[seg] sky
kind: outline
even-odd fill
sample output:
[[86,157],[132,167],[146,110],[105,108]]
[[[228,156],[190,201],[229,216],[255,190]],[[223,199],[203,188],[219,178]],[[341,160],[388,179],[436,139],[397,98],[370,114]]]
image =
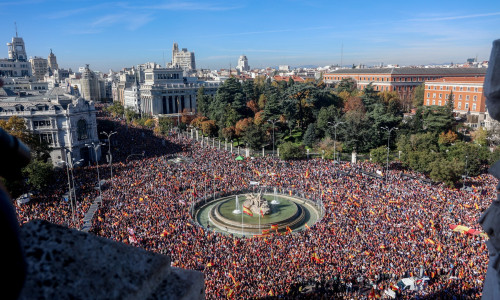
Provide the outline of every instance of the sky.
[[74,69],[89,63],[91,69],[106,72],[149,62],[155,62],[162,65],[171,61],[172,43],[177,42],[179,46],[195,52],[197,68],[221,69],[236,66],[239,55],[246,55],[251,68],[274,67],[280,65],[300,66],[309,65],[322,66],[338,64],[349,65],[356,64],[375,65],[379,64],[420,65],[465,62],[467,58],[477,57],[479,61],[488,60],[493,40],[500,38],[500,1],[489,0],[463,1],[403,1],[359,1],[251,0],[212,1],[190,0],[93,1],[87,0],[0,0],[0,59],[8,56],[7,44],[16,33],[14,22],[17,23],[18,36],[24,39],[28,56],[47,57],[51,49],[56,56],[60,67]]

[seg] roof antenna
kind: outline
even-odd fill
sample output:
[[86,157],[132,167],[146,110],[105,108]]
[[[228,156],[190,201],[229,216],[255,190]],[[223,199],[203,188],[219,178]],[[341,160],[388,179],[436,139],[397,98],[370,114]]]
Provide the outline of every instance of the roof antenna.
[[18,37],[17,24],[18,23],[14,22],[15,24],[16,37]]

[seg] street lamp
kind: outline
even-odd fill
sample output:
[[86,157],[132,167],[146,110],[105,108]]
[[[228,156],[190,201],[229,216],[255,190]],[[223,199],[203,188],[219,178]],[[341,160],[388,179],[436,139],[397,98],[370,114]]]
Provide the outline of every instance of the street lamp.
[[463,184],[462,189],[465,189],[465,181],[468,176],[468,171],[467,169],[468,165],[467,167],[468,163],[468,155],[466,155],[466,159],[465,170],[464,169],[465,174],[461,177],[463,177]]
[[269,119],[268,122],[272,123],[273,127],[273,158],[275,155],[275,123],[280,121],[277,119]]
[[112,135],[117,133],[116,131],[110,132],[108,133],[103,131],[101,133],[107,136],[108,140],[108,148],[109,158],[110,172],[111,184],[113,184],[112,167],[112,162],[111,145],[110,138]]
[[394,130],[398,130],[398,128],[397,127],[393,127],[389,129],[387,126],[383,126],[385,127],[381,127],[381,129],[386,130],[388,132],[388,136],[387,153],[386,171],[385,179],[387,182],[388,174],[388,170],[389,156],[389,152],[390,146],[389,145],[391,133]]
[[326,124],[333,125],[334,129],[334,163],[336,163],[336,136],[337,128],[340,124],[344,124],[345,122],[338,121],[336,122],[329,122]]
[[96,163],[97,167],[97,171],[99,188],[99,193],[100,201],[102,204],[102,196],[101,183],[100,178],[98,161],[97,152],[97,147],[103,144],[99,143],[95,144],[97,143],[92,142],[91,144],[85,144],[85,146],[87,146],[89,148],[93,147],[95,155]]
[[[72,211],[72,216],[73,224],[75,224],[75,212],[72,195],[70,180],[69,169],[69,165],[67,161],[61,161],[63,160],[57,162],[60,164],[64,164],[66,165],[68,181],[68,189],[70,203]],[[66,158],[67,160],[67,155]]]

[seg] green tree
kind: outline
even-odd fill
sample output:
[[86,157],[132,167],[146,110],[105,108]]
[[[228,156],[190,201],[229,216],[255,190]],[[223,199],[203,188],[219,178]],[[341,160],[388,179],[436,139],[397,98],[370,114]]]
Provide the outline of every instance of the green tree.
[[303,140],[304,145],[305,145],[308,147],[312,147],[315,142],[316,138],[315,128],[315,124],[314,123],[310,123],[312,124],[309,124],[307,129],[304,135]]
[[422,111],[423,130],[437,134],[442,132],[446,132],[451,129],[453,124],[453,120],[447,108],[439,106],[424,106]]
[[53,180],[53,167],[51,162],[45,162],[35,159],[23,169],[23,173],[27,178],[27,183],[32,187],[39,190],[46,188]]
[[413,95],[413,106],[415,107],[419,107],[423,105],[424,103],[425,85],[426,84],[421,84],[415,88]]
[[205,94],[205,90],[203,86],[202,86],[198,89],[196,98],[197,112],[200,114],[204,116],[208,116],[209,110],[209,104],[210,96],[206,95]]
[[452,91],[451,90],[447,100],[446,107],[451,117],[453,117],[454,105],[454,96]]
[[336,92],[339,93],[340,93],[344,91],[349,92],[347,93],[352,94],[356,88],[356,83],[354,79],[350,78],[344,78],[337,84],[336,88]]
[[316,129],[319,135],[319,137],[324,137],[326,134],[331,128],[331,126],[327,123],[331,123],[335,122],[341,118],[341,111],[339,108],[334,105],[331,105],[327,107],[322,107],[319,111],[317,118],[316,127]]
[[124,112],[126,120],[129,123],[133,121],[133,120],[138,118],[138,114],[132,109],[128,108],[126,108]]
[[372,149],[370,152],[371,161],[380,165],[385,165],[387,160],[387,147],[381,146],[380,147]]
[[258,126],[252,123],[245,130],[242,135],[242,139],[243,143],[252,149],[260,149],[265,142],[266,135],[265,134],[261,127]]
[[158,120],[158,132],[164,135],[168,134],[168,133],[173,126],[173,122],[170,118],[160,117]]
[[450,160],[443,158],[438,158],[438,159],[430,163],[430,167],[431,171],[430,174],[430,178],[435,181],[442,182],[451,187],[453,187],[459,180],[464,166],[462,161],[455,159]]
[[287,142],[282,144],[281,144],[279,148],[280,158],[284,160],[289,160],[302,159],[306,157],[306,153],[305,148],[303,145],[298,145],[291,142]]
[[114,103],[106,108],[106,111],[110,113],[114,117],[122,117],[125,111],[124,107],[118,102],[114,102]]

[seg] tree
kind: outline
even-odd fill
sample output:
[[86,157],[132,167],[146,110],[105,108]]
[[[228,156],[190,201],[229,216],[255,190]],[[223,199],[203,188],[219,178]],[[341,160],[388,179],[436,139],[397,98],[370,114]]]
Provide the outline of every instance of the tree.
[[302,159],[306,157],[306,154],[305,149],[303,145],[298,145],[291,142],[287,142],[282,144],[281,144],[279,148],[280,156],[281,159],[286,160]]
[[425,84],[421,84],[414,89],[413,98],[413,106],[415,107],[419,107],[423,105],[424,103],[425,88]]
[[309,124],[307,129],[304,135],[303,140],[304,145],[305,145],[308,147],[312,147],[316,139],[315,128],[315,127],[314,123],[310,123],[312,124]]
[[124,112],[126,120],[129,123],[133,121],[133,120],[138,118],[138,116],[135,111],[129,108],[126,108]]
[[319,137],[324,137],[325,135],[329,130],[331,126],[327,123],[332,123],[340,119],[341,117],[341,110],[334,105],[330,106],[321,108],[319,111],[317,118],[316,125],[316,129],[318,133]]
[[451,117],[453,117],[454,105],[454,96],[452,91],[450,91],[446,105],[447,110]]
[[190,125],[195,127],[196,128],[200,129],[201,127],[202,122],[207,121],[208,119],[208,118],[204,116],[200,116],[192,120]]
[[456,159],[449,160],[444,158],[440,158],[430,163],[430,167],[431,171],[430,174],[430,178],[435,181],[443,182],[450,187],[453,187],[459,180],[462,173],[461,172],[464,166],[462,162]]
[[28,178],[27,183],[32,187],[39,190],[46,188],[52,182],[53,178],[53,167],[51,162],[45,162],[35,159],[23,169],[23,174]]
[[242,139],[245,144],[246,145],[252,149],[260,149],[264,143],[266,135],[260,127],[254,124],[250,124],[245,130],[242,135]]
[[207,116],[209,112],[209,108],[210,104],[209,102],[210,96],[206,95],[205,94],[205,90],[203,86],[202,86],[198,89],[197,94],[196,102],[197,108],[197,112],[203,116]]
[[235,126],[235,135],[239,137],[243,136],[243,134],[248,127],[252,124],[253,124],[253,119],[251,118],[246,118],[238,121]]
[[208,120],[201,123],[201,129],[203,133],[204,134],[208,136],[214,136],[217,131],[217,129],[216,124],[214,120]]
[[161,134],[166,135],[170,130],[173,126],[173,122],[170,118],[160,117],[158,120],[157,128],[156,130]]
[[441,145],[448,146],[456,141],[458,136],[456,133],[450,130],[447,133],[443,132],[439,135],[438,142]]
[[422,114],[423,128],[425,131],[432,132],[438,134],[442,132],[446,132],[452,128],[453,120],[449,113],[448,109],[446,107],[436,106],[426,106],[422,108]]
[[235,128],[234,126],[230,126],[222,129],[222,136],[226,139],[230,141],[234,139],[236,135],[235,134]]
[[373,149],[370,152],[371,161],[378,164],[382,165],[386,164],[387,158],[387,146],[380,146],[380,147]]
[[336,88],[336,92],[339,93],[345,91],[351,94],[356,88],[356,83],[354,79],[350,78],[344,78],[337,84]]
[[473,136],[473,141],[477,144],[481,145],[482,146],[486,146],[488,145],[488,141],[487,139],[488,133],[486,129],[482,127],[480,127],[472,134]]

